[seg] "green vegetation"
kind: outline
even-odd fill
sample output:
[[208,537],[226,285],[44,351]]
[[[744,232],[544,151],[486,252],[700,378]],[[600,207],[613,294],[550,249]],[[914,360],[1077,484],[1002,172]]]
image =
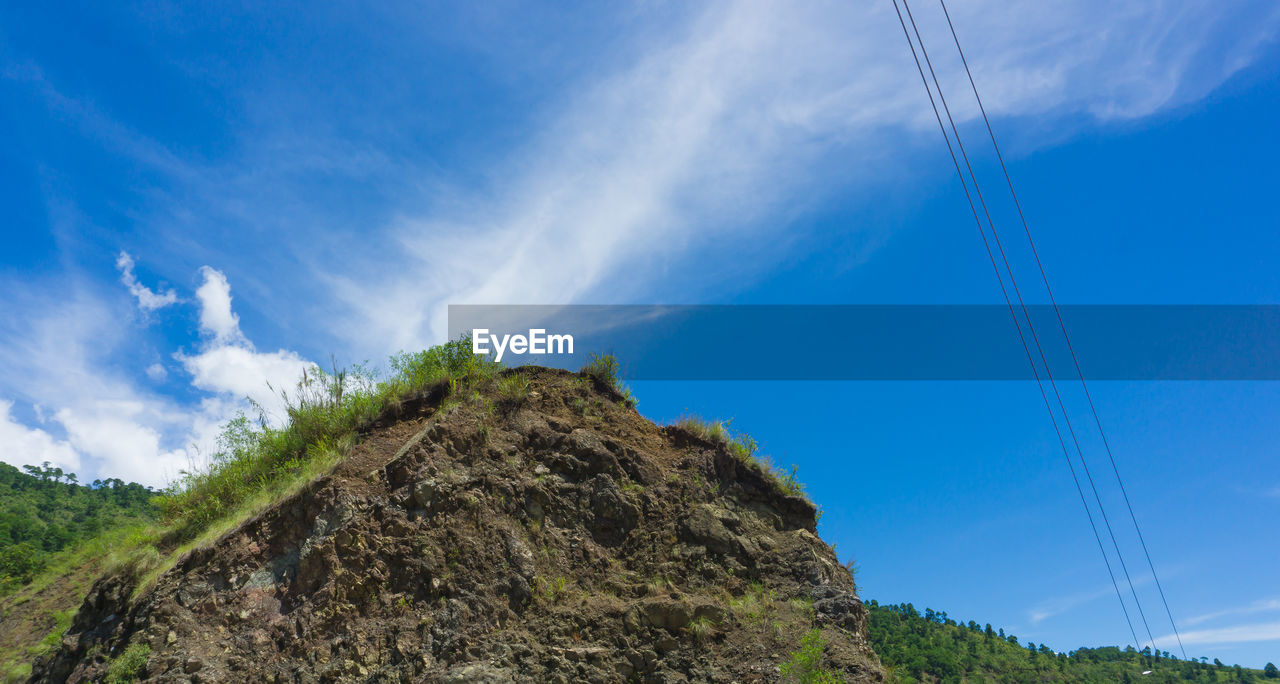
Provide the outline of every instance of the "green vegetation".
[[326,373],[315,367],[307,371],[292,391],[279,391],[287,413],[283,427],[273,427],[261,406],[256,421],[242,414],[225,426],[207,466],[184,473],[162,493],[116,480],[97,481],[88,486],[77,484],[75,476],[49,466],[26,466],[26,474],[0,463],[0,595],[11,594],[13,606],[32,599],[39,591],[78,568],[128,569],[142,576],[139,592],[189,549],[209,543],[253,515],[331,469],[353,448],[362,432],[379,416],[430,390],[442,391],[448,400],[468,397],[496,382],[502,400],[519,401],[529,390],[525,379],[501,374],[503,366],[471,353],[469,338],[465,338],[419,352],[398,354],[390,359],[391,374],[385,380],[361,368]]
[[[531,393],[528,375],[472,354],[468,338],[415,353],[394,356],[386,379],[365,370],[309,370],[292,391],[280,392],[288,419],[277,428],[259,407],[257,420],[241,415],[226,426],[206,467],[186,473],[162,493],[114,479],[81,485],[75,476],[48,465],[18,469],[0,463],[0,592],[9,606],[35,606],[51,620],[0,650],[0,674],[6,682],[26,675],[30,660],[57,647],[90,580],[104,568],[129,569],[140,575],[139,592],[189,549],[209,543],[241,522],[328,471],[356,446],[360,437],[377,419],[430,392],[440,393],[442,410],[488,396],[485,410],[522,403]],[[1200,660],[1180,660],[1167,653],[1113,648],[1082,648],[1062,654],[970,622],[961,624],[929,609],[920,615],[910,604],[883,606],[869,600],[872,645],[897,681],[908,682],[1260,682],[1280,679],[1280,672],[1272,664],[1262,671]],[[781,600],[760,584],[729,600],[729,607],[747,627],[786,641],[783,650],[795,646],[795,635],[804,635],[781,669],[787,680],[804,683],[838,681],[833,673],[822,670],[823,632],[812,628],[812,607],[808,603]],[[725,447],[735,458],[758,469],[785,493],[804,496],[794,465],[788,472],[775,468],[748,435],[732,432],[728,422],[684,418],[675,424],[700,438]],[[150,654],[145,644],[133,644],[110,662],[107,682],[130,682],[141,673]],[[582,383],[597,382],[621,392],[627,406],[635,403],[618,379],[618,361],[610,356],[594,356],[581,371]],[[551,604],[564,602],[572,587],[565,577],[538,577],[537,598]],[[689,634],[701,644],[715,634],[715,625],[704,619],[688,625]],[[659,576],[649,583],[651,595],[667,592],[671,582]],[[583,404],[581,413],[592,416],[603,407]]]
[[558,576],[553,578],[537,577],[535,581],[538,593],[541,599],[550,604],[555,604],[560,602],[567,594],[569,582],[568,578],[562,576]]
[[615,390],[623,396],[623,401],[629,408],[634,408],[637,402],[629,387],[623,385],[617,375],[620,368],[620,363],[617,358],[612,355],[602,355],[591,353],[588,362],[578,371],[584,376],[594,378],[601,383]]
[[136,681],[137,677],[142,671],[151,652],[150,646],[144,643],[135,643],[129,645],[119,656],[112,660],[108,668],[106,680],[107,684],[125,684]]
[[30,582],[59,557],[59,552],[73,548],[100,535],[106,530],[125,524],[155,519],[156,509],[151,503],[154,491],[135,483],[125,483],[117,479],[95,481],[89,486],[78,484],[75,473],[65,473],[47,462],[39,466],[24,465],[23,471],[0,462],[0,595],[5,595]]
[[801,684],[839,684],[841,678],[835,673],[821,667],[822,659],[825,643],[819,628],[812,628],[802,639],[800,648],[791,654],[789,660],[781,666],[781,673],[787,680]]
[[694,619],[685,627],[697,644],[704,644],[710,640],[715,631],[715,622],[705,615]]
[[495,377],[501,366],[471,353],[469,338],[465,338],[416,353],[402,353],[390,358],[391,376],[381,382],[369,372],[336,370],[328,374],[316,368],[306,372],[293,393],[281,392],[289,419],[282,428],[271,427],[262,411],[256,422],[243,415],[228,424],[219,439],[219,447],[205,470],[183,473],[159,501],[164,521],[183,539],[191,539],[265,491],[278,493],[289,490],[300,480],[308,481],[341,459],[356,443],[357,435],[387,410],[435,386],[445,386],[451,395]]
[[739,617],[748,622],[762,621],[776,609],[777,598],[774,591],[766,588],[758,582],[753,582],[742,595],[729,599],[729,606]]
[[1207,658],[1181,660],[1164,651],[1121,649],[1115,647],[1081,648],[1067,652],[1057,652],[1044,645],[1031,642],[1021,645],[1015,636],[972,622],[962,623],[927,608],[922,615],[911,604],[883,605],[868,600],[871,644],[883,663],[898,682],[1141,682],[1146,684],[1195,683],[1236,683],[1265,682],[1270,675],[1262,671],[1208,662]]
[[731,433],[729,421],[720,421],[708,422],[697,417],[687,416],[676,421],[673,425],[689,432],[706,441],[725,445],[733,455],[743,462],[759,467],[766,476],[785,492],[793,496],[806,497],[804,487],[798,478],[797,467],[793,464],[788,472],[775,466],[769,457],[760,454],[758,443],[746,433]]
[[74,610],[55,611],[51,615],[54,623],[53,628],[41,639],[33,645],[18,649],[14,652],[10,649],[0,650],[0,682],[8,683],[24,682],[29,678],[34,660],[47,654],[58,648],[65,633],[72,623]]

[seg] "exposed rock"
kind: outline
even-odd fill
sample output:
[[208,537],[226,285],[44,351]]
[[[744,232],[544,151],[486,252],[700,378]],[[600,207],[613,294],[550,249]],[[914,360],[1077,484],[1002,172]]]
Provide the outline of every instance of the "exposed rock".
[[851,577],[816,535],[814,505],[784,493],[758,467],[679,428],[658,428],[624,405],[611,389],[566,372],[531,369],[532,390],[525,401],[491,412],[479,401],[433,415],[431,408],[385,416],[337,469],[205,547],[192,551],[134,597],[137,578],[122,573],[96,582],[56,653],[36,663],[35,682],[98,681],[127,646],[145,643],[151,651],[141,678],[148,681],[387,682],[772,681],[807,630],[822,628],[825,667],[849,681],[883,681],[883,674],[866,640],[866,615]]

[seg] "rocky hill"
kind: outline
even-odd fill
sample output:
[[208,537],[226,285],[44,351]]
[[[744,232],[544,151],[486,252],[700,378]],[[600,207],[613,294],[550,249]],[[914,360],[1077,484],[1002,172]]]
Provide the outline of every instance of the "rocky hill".
[[196,546],[160,575],[122,569],[95,582],[56,651],[36,662],[31,681],[286,682],[883,681],[883,671],[869,645],[867,613],[855,592],[853,577],[815,533],[816,508],[720,434],[697,423],[660,427],[641,417],[614,387],[595,376],[544,369],[503,370],[503,392],[482,388],[464,397],[443,384],[387,408],[332,470],[206,544]]

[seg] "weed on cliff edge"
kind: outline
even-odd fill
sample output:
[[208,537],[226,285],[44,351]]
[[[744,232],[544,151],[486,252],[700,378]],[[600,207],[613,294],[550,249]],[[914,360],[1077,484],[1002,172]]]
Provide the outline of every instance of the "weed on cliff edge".
[[603,355],[591,353],[588,362],[578,371],[581,375],[594,378],[601,383],[613,389],[623,396],[623,403],[630,408],[635,408],[637,401],[629,387],[621,383],[618,374],[621,364],[615,356],[608,354]]
[[495,377],[502,366],[472,353],[469,337],[413,353],[401,353],[390,358],[391,376],[382,381],[369,371],[337,369],[327,373],[318,367],[308,368],[293,389],[278,392],[286,411],[282,427],[259,405],[256,421],[243,414],[228,423],[218,439],[218,448],[205,466],[186,469],[158,500],[163,519],[180,540],[195,538],[216,522],[243,508],[244,503],[266,492],[276,494],[288,491],[299,478],[311,479],[341,459],[356,442],[355,435],[369,426],[387,409],[436,386],[445,386],[451,395],[463,388],[472,389]]
[[804,487],[798,478],[798,467],[793,464],[788,472],[774,465],[770,457],[760,454],[758,444],[755,439],[744,433],[733,433],[730,429],[730,421],[707,421],[691,416],[685,416],[670,424],[695,435],[704,441],[724,445],[732,455],[741,461],[759,467],[768,479],[784,492],[792,496],[807,497]]

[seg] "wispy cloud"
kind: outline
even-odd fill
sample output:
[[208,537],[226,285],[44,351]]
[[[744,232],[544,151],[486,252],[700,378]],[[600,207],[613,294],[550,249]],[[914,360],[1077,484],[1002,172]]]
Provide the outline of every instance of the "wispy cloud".
[[[1221,644],[1266,641],[1280,641],[1280,622],[1268,622],[1211,629],[1186,631],[1179,633],[1183,644]],[[1157,638],[1157,642],[1174,643],[1176,635],[1168,634]]]
[[179,301],[176,292],[171,289],[161,292],[153,291],[139,282],[134,272],[135,263],[132,257],[126,252],[121,251],[117,257],[116,266],[121,274],[121,280],[138,302],[138,307],[147,313],[173,304]]
[[1047,619],[1067,612],[1082,605],[1110,596],[1115,596],[1115,591],[1111,586],[1106,588],[1056,597],[1043,601],[1028,611],[1028,618],[1031,624],[1035,625]]
[[[1095,589],[1056,597],[1040,602],[1028,612],[1029,621],[1034,625],[1052,617],[1062,614],[1089,603],[1102,599],[1114,600],[1116,595],[1116,588],[1110,585],[1100,585]],[[1152,583],[1152,576],[1148,574],[1133,576],[1133,586],[1135,590],[1139,589]],[[1178,568],[1166,569],[1166,577],[1177,575]],[[1127,591],[1127,584],[1121,583],[1121,591]],[[1125,596],[1126,602],[1130,597],[1126,592]]]
[[1280,598],[1270,598],[1259,600],[1245,606],[1215,611],[1195,616],[1182,621],[1187,626],[1192,626],[1224,617],[1254,614],[1266,612],[1280,611]]
[[[746,242],[777,243],[790,209],[818,201],[840,183],[859,182],[885,170],[885,149],[911,150],[913,138],[936,135],[891,9],[875,4],[716,4],[677,27],[650,36],[643,56],[564,95],[562,108],[531,142],[499,165],[494,184],[482,191],[452,186],[446,178],[431,213],[404,213],[388,230],[398,249],[378,254],[376,265],[352,264],[329,281],[350,311],[353,344],[408,348],[440,340],[446,303],[559,303],[636,298],[670,275],[663,267],[683,254],[707,249],[720,255]],[[1008,116],[1044,115],[1055,122],[1082,114],[1101,120],[1134,119],[1201,96],[1252,59],[1259,46],[1275,34],[1275,9],[1229,10],[1224,4],[1151,3],[1119,9],[1109,3],[1019,3],[962,3],[956,20],[972,49],[972,62],[995,113]],[[935,5],[921,19],[940,56],[947,51]],[[939,59],[943,78],[957,93],[962,85],[958,59]],[[956,111],[965,121],[977,112],[957,95]],[[842,173],[828,176],[830,154],[845,161]]]
[[[892,10],[883,4],[816,3],[809,4],[723,3],[682,7],[650,23],[617,54],[559,55],[594,64],[540,95],[528,116],[512,113],[519,141],[506,157],[486,161],[482,178],[436,164],[431,150],[406,149],[401,123],[423,119],[419,102],[396,101],[396,89],[379,89],[306,118],[281,102],[312,102],[307,80],[289,79],[287,98],[268,80],[221,94],[249,112],[221,157],[197,158],[180,152],[81,93],[69,92],[31,61],[7,64],[2,76],[33,93],[45,111],[85,139],[163,181],[149,184],[132,218],[155,238],[149,247],[190,271],[205,262],[196,298],[203,340],[177,357],[198,393],[196,407],[149,392],[115,362],[133,341],[121,311],[88,282],[31,290],[27,309],[8,304],[0,321],[0,396],[13,403],[0,422],[27,444],[31,453],[70,459],[69,447],[95,469],[154,482],[160,469],[174,470],[245,395],[271,402],[265,379],[281,384],[309,362],[293,350],[258,351],[242,330],[231,300],[230,279],[237,282],[237,307],[276,312],[281,331],[300,337],[338,336],[356,358],[437,342],[444,336],[444,306],[450,303],[554,303],[644,300],[661,285],[698,297],[681,262],[711,253],[736,270],[711,275],[732,288],[785,257],[793,219],[834,194],[909,165],[939,143]],[[1068,130],[1095,122],[1141,118],[1201,98],[1255,58],[1280,24],[1280,7],[1272,3],[1156,2],[1133,5],[1064,1],[1031,3],[957,2],[954,16],[993,114]],[[181,302],[176,290],[153,290],[138,282],[131,256],[121,253],[120,277],[142,311],[158,311]],[[964,85],[957,60],[943,57],[947,38],[936,12],[919,11],[923,31],[936,49],[941,76],[957,94]],[[48,405],[52,423],[25,427],[12,416],[25,404]],[[330,218],[334,188],[354,188],[347,219]],[[486,53],[499,69],[527,61],[530,55],[488,47]],[[255,247],[216,238],[229,232],[256,237]],[[956,95],[956,113],[967,122],[977,113]],[[1060,600],[1033,612],[1042,619],[1064,609]],[[413,53],[387,71],[428,61]],[[404,20],[393,28],[413,35],[417,23]],[[754,264],[735,259],[748,243]],[[358,117],[377,125],[344,126]]]

